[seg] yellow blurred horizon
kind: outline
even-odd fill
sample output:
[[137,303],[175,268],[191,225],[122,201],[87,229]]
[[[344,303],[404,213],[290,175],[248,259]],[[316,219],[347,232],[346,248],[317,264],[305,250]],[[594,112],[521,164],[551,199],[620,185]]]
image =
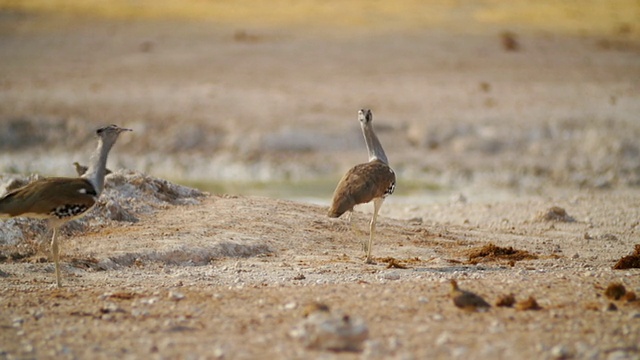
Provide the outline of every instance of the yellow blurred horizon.
[[573,35],[624,35],[636,38],[640,37],[640,3],[636,0],[592,0],[570,1],[544,0],[478,0],[474,1],[446,0],[407,0],[385,1],[359,0],[279,0],[267,1],[239,0],[231,1],[207,0],[0,0],[0,11],[13,11],[108,19],[209,21],[225,25],[325,28],[346,28],[372,30],[403,30],[437,28],[459,32],[479,32],[499,28]]

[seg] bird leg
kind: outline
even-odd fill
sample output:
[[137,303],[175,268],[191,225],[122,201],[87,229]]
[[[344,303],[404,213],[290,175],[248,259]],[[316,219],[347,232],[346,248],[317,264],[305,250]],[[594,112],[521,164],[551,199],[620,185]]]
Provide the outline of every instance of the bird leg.
[[360,229],[358,228],[353,219],[353,210],[351,210],[347,212],[347,220],[351,229],[356,235],[360,235],[362,233]]
[[372,218],[370,224],[370,234],[368,243],[365,247],[366,255],[365,263],[372,263],[371,254],[372,248],[372,244],[375,231],[377,216],[380,208],[384,202],[384,198],[375,198],[373,201],[374,206],[374,210]]
[[56,283],[58,288],[62,287],[61,281],[61,277],[59,263],[59,244],[57,240],[57,227],[53,227],[53,235],[51,243],[51,247],[55,265]]

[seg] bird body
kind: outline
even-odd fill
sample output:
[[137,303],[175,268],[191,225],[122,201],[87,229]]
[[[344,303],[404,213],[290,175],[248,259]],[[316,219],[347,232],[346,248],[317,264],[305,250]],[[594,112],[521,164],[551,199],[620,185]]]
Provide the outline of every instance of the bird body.
[[75,168],[77,174],[80,176],[84,175],[88,169],[88,167],[83,165],[79,164],[79,162],[74,162],[73,164]]
[[383,198],[393,193],[395,185],[395,174],[389,166],[378,159],[370,162],[357,165],[349,170],[340,181],[334,193],[332,204],[328,213],[329,217],[339,217],[347,211],[352,211],[355,205],[367,203],[376,198]]
[[59,245],[57,239],[57,229],[68,221],[84,216],[95,204],[103,189],[108,153],[117,140],[119,134],[130,129],[121,128],[115,125],[111,125],[106,127],[98,129],[96,133],[99,139],[97,148],[92,157],[92,162],[85,174],[79,178],[70,178],[54,177],[37,180],[17,189],[11,191],[0,198],[0,218],[25,217],[48,220],[53,230],[51,245],[55,265],[57,286],[61,287],[61,278],[59,264]]
[[357,165],[350,169],[339,182],[334,193],[332,203],[328,212],[329,217],[339,217],[346,212],[349,212],[349,222],[351,222],[351,215],[355,206],[373,201],[374,211],[370,224],[369,242],[363,242],[363,249],[366,254],[365,262],[372,263],[371,251],[378,212],[385,198],[393,193],[395,189],[396,177],[394,172],[388,164],[388,160],[380,142],[373,131],[371,110],[361,108],[358,115],[369,156],[369,162]]
[[0,199],[0,217],[8,218],[21,216],[26,217],[67,221],[75,218],[91,208],[97,200],[97,194],[93,186],[88,180],[81,178],[67,178],[53,177],[35,181],[23,187],[10,192]]
[[451,280],[451,297],[453,301],[455,306],[462,309],[472,311],[483,309],[487,309],[491,306],[483,298],[476,294],[467,290],[463,290],[459,288],[456,280]]

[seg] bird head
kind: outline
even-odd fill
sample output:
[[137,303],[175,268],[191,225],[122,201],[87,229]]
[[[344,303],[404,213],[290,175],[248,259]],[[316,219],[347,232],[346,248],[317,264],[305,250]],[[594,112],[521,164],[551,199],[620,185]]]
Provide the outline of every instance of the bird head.
[[372,122],[372,114],[371,110],[367,109],[362,109],[358,111],[358,118],[362,125],[366,125]]
[[457,282],[455,279],[451,279],[450,282],[452,289],[452,291],[456,291],[459,290]]
[[133,131],[132,129],[124,128],[112,124],[105,127],[100,128],[96,130],[96,135],[106,140],[107,139],[113,140],[117,139],[118,135],[123,132],[128,131]]

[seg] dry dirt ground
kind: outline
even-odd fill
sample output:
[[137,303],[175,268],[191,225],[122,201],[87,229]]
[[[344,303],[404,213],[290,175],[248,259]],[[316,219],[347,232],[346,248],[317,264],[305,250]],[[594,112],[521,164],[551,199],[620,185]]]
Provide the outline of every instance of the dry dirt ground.
[[[47,245],[3,246],[3,254],[16,260],[3,260],[0,305],[2,312],[2,355],[6,358],[116,358],[317,358],[593,358],[634,359],[639,357],[640,301],[610,299],[604,294],[610,283],[620,283],[630,292],[640,293],[639,269],[612,270],[619,258],[630,254],[638,238],[640,197],[636,191],[588,191],[576,196],[536,197],[492,204],[452,203],[419,207],[390,206],[397,218],[381,217],[374,246],[375,264],[364,264],[359,242],[366,237],[367,213],[358,212],[353,218],[363,234],[352,231],[345,220],[325,217],[326,207],[269,198],[189,193],[182,205],[173,205],[180,195],[159,196],[152,210],[134,212],[137,222],[105,220],[108,216],[96,216],[100,223],[66,232],[62,256],[65,288],[54,289],[53,265],[47,261]],[[306,348],[294,331],[304,320],[308,305],[319,302],[367,324],[369,336],[358,351],[342,352]],[[476,292],[492,304],[505,295],[515,294],[516,307],[493,307],[485,312],[470,312],[455,308],[449,295],[449,279],[457,279],[462,288]],[[500,256],[471,258],[471,253],[489,244],[527,252],[535,258]],[[131,184],[144,188],[139,174],[122,182],[119,174],[111,175],[103,207]],[[533,296],[541,310],[523,310],[517,306]],[[554,205],[567,211],[556,218],[548,211]],[[145,196],[160,194],[169,187],[157,186]],[[120,211],[135,208],[125,204]]]
[[[518,51],[507,51],[502,27],[476,33],[433,27],[384,30],[364,28],[314,29],[209,24],[200,22],[111,20],[56,18],[3,10],[0,25],[0,167],[2,187],[18,174],[73,175],[72,161],[85,159],[93,144],[90,130],[109,122],[135,129],[121,138],[110,155],[110,168],[128,168],[110,176],[101,204],[87,219],[67,225],[62,234],[63,289],[55,289],[44,224],[26,220],[2,221],[0,231],[0,358],[385,358],[541,358],[640,359],[640,302],[606,297],[608,285],[618,283],[640,295],[640,269],[612,270],[616,262],[640,244],[640,121],[640,47],[636,23],[614,23],[607,34],[577,36],[536,31],[516,31]],[[343,172],[366,157],[355,116],[358,108],[373,107],[377,129],[398,177],[397,192],[384,203],[373,248],[375,264],[364,264],[360,242],[367,236],[370,205],[359,208],[354,219],[361,233],[352,231],[344,219],[328,219],[325,214],[332,187]],[[312,303],[324,303],[346,323],[365,323],[369,335],[350,352],[308,348],[300,334]],[[328,178],[329,187],[309,195],[315,203],[243,195],[205,194],[176,186],[159,178],[189,183],[267,181],[300,181]],[[450,278],[494,304],[486,313],[457,309],[448,295]],[[469,258],[474,251],[491,244],[528,253],[518,255]],[[495,307],[498,298],[513,293],[517,302],[514,307]],[[539,306],[537,310],[521,308],[531,296]]]

